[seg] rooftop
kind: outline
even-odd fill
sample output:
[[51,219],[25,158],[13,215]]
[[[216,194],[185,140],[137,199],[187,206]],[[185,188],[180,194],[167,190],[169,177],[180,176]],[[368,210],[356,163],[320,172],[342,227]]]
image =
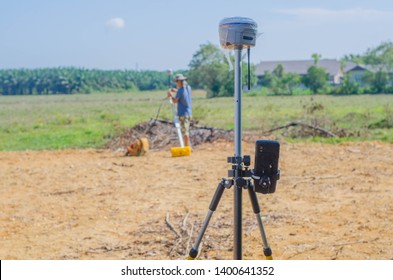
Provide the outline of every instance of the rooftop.
[[[292,60],[288,61],[263,61],[258,64],[256,68],[256,75],[260,76],[264,75],[265,71],[272,72],[280,63],[284,68],[285,72],[296,73],[300,75],[304,75],[307,74],[307,71],[310,66],[314,65],[314,60]],[[335,59],[322,59],[318,61],[317,66],[325,68],[329,75],[335,75],[341,72],[340,67],[340,62]],[[348,71],[355,67],[358,64],[351,62],[346,62],[344,68],[344,72]]]

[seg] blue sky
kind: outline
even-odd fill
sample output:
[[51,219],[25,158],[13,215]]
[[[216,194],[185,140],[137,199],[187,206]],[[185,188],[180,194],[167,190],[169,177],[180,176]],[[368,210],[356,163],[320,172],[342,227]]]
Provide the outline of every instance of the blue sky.
[[346,54],[360,54],[384,41],[393,41],[393,1],[389,0],[332,0],[328,1],[284,0],[271,1],[259,0],[215,0],[200,0],[196,1],[178,0],[54,0],[0,0],[0,68],[28,68],[70,66],[105,69],[130,69],[149,70],[186,69],[194,53],[198,50],[200,45],[210,42],[218,45],[218,22],[225,17],[240,16],[249,17],[258,23],[258,31],[262,33],[252,51],[252,62],[257,63],[263,60],[309,59],[313,53],[318,53],[324,58],[340,58]]

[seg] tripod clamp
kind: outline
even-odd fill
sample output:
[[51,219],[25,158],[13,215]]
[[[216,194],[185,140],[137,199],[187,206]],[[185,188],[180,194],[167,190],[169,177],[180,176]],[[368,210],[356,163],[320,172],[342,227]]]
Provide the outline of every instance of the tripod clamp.
[[228,177],[235,178],[234,183],[235,186],[241,188],[248,189],[251,183],[249,179],[243,179],[249,177],[253,176],[252,175],[252,171],[248,169],[251,163],[251,158],[249,155],[245,155],[242,157],[227,157],[227,161],[228,163],[232,163],[232,169],[228,170]]

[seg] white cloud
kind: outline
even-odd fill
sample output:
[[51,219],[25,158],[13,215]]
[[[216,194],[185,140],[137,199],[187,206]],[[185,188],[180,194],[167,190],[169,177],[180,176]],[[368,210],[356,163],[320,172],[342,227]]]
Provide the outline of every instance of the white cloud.
[[276,12],[281,14],[293,16],[305,19],[331,20],[376,20],[391,19],[393,16],[393,11],[386,11],[371,9],[355,8],[351,9],[337,10],[333,10],[318,8],[298,8],[296,9],[284,9],[276,10]]
[[106,23],[107,26],[114,29],[119,29],[124,28],[125,24],[125,20],[122,18],[113,18],[109,20]]

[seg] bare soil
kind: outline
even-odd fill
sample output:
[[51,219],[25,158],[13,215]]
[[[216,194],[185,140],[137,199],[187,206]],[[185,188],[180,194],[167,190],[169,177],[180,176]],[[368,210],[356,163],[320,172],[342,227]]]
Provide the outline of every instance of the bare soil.
[[[230,166],[226,161],[227,156],[233,155],[233,145],[231,141],[219,140],[195,146],[191,156],[172,158],[169,149],[151,151],[142,157],[124,157],[123,153],[110,150],[80,150],[0,152],[0,259],[184,259],[193,243],[203,221],[218,183],[222,177],[226,177]],[[275,259],[393,259],[393,144],[381,143],[355,143],[335,145],[317,144],[290,144],[282,142],[280,164],[281,174],[276,193],[267,195],[258,194],[266,233]],[[233,255],[233,188],[225,192],[204,236],[199,259],[231,259]],[[263,259],[262,244],[257,222],[251,208],[247,192],[243,191],[243,259]],[[254,142],[243,142],[243,154],[254,154]]]

